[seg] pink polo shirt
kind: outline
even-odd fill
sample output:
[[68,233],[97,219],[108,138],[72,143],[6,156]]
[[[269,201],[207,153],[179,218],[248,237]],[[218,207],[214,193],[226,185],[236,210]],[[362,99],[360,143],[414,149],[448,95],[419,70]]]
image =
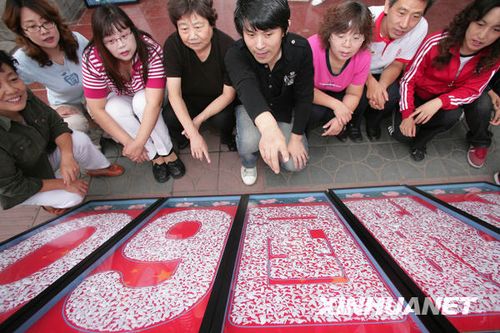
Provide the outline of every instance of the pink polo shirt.
[[369,50],[359,50],[349,61],[340,74],[332,74],[328,68],[327,59],[327,50],[322,47],[319,36],[316,34],[308,38],[313,54],[314,76],[314,87],[320,90],[326,90],[336,92],[344,91],[349,85],[357,85],[361,86],[365,84],[368,75],[370,70],[370,64],[371,56]]

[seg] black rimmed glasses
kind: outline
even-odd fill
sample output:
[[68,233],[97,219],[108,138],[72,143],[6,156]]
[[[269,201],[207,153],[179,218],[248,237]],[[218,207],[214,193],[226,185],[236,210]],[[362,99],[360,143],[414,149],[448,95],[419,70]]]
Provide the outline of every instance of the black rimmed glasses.
[[117,46],[119,41],[123,43],[125,43],[129,38],[132,34],[132,31],[130,30],[126,32],[123,32],[120,36],[108,39],[103,40],[103,42],[106,46],[110,47],[114,47]]
[[55,26],[55,22],[51,21],[48,21],[36,26],[35,24],[27,26],[28,27],[23,28],[24,31],[32,33],[36,33],[41,31],[41,28],[43,28],[46,30],[50,30],[54,28]]

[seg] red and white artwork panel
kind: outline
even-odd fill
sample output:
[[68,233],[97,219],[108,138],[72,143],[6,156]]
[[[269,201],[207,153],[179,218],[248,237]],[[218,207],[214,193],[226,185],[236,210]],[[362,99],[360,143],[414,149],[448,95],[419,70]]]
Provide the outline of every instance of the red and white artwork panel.
[[464,198],[462,197],[459,201],[455,195],[453,198],[437,198],[443,199],[452,205],[495,226],[500,229],[500,194],[496,193],[480,193],[473,195],[469,195]]
[[469,184],[459,184],[423,186],[418,187],[441,200],[500,229],[500,188],[491,184],[483,183],[475,183]]
[[[154,200],[148,200],[147,203],[133,206],[128,210],[112,201],[109,205],[93,205],[66,218],[61,218],[31,232],[20,241],[14,240],[4,246],[0,253],[0,316],[0,322],[4,321],[22,306],[39,294],[90,254],[141,213],[146,206],[151,204]],[[117,210],[108,209],[119,205]],[[105,206],[107,210],[101,210]]]
[[[226,316],[224,331],[232,333],[237,332],[360,332],[380,332],[384,330],[415,332],[421,331],[410,316],[391,313],[376,313],[372,310],[365,313],[339,313],[337,307],[342,299],[360,300],[368,297],[389,299],[390,306],[396,307],[397,297],[350,232],[330,205],[326,203],[312,203],[302,204],[288,203],[283,205],[275,204],[259,204],[249,207],[245,223]],[[261,202],[275,202],[272,198]]]
[[[447,213],[421,197],[415,196],[399,196],[396,192],[395,196],[366,197],[360,196],[342,199],[346,205],[363,224],[414,282],[430,297],[435,300],[446,297],[477,298],[468,309],[463,309],[458,305],[458,315],[449,315],[448,319],[461,331],[477,330],[500,329],[500,318],[499,314],[500,304],[500,242],[490,234],[484,232],[461,220],[458,216]],[[463,314],[463,310],[468,314]]]

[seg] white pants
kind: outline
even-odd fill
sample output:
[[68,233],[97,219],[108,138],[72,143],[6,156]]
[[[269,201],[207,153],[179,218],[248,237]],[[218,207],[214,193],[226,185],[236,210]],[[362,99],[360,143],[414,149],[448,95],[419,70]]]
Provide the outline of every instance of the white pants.
[[[106,158],[92,143],[87,135],[78,131],[74,131],[72,135],[74,157],[82,170],[92,170],[106,168],[111,164]],[[57,208],[67,208],[75,206],[79,204],[83,201],[84,197],[78,194],[63,190],[53,190],[51,191],[39,192],[34,195],[22,203],[20,205],[28,205],[49,206]],[[58,169],[61,161],[61,154],[58,147],[49,157],[49,161],[54,171]],[[61,178],[60,174],[56,173],[56,178]]]
[[51,105],[52,108],[56,110],[60,107],[72,107],[77,113],[64,117],[63,120],[67,123],[69,128],[74,131],[80,131],[88,134],[89,128],[89,123],[83,112],[83,107],[75,105],[67,104],[63,104],[61,105]]
[[[144,111],[146,105],[145,90],[140,90],[133,97],[129,96],[118,96],[113,93],[109,95],[105,108],[106,112],[133,138],[135,138],[139,130]],[[157,121],[145,146],[150,160],[154,158],[156,154],[164,156],[169,154],[172,148],[172,142],[166,125],[161,115],[159,113]]]

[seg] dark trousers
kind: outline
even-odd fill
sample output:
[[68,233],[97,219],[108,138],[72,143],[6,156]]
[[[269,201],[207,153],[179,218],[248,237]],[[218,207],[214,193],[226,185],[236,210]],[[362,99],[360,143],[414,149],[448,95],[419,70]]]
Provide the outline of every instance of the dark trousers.
[[[307,128],[308,132],[309,131],[323,125],[335,117],[334,111],[327,107],[315,104],[313,104]],[[362,119],[362,115],[360,113],[361,109],[359,107],[354,110],[350,123],[359,128]],[[345,95],[345,90],[340,92],[335,92],[323,90],[321,91],[332,97],[341,101]]]
[[[400,99],[399,86],[399,79],[396,79],[387,89],[387,91],[389,100],[384,104],[384,109],[380,110],[374,109],[369,106],[368,100],[366,96],[367,91],[366,84],[365,86],[362,97],[358,106],[358,108],[361,108],[360,114],[364,114],[366,121],[366,126],[372,128],[379,128],[381,124],[382,120],[390,116],[394,111],[399,109],[398,103]],[[378,81],[381,75],[373,75]]]
[[487,92],[484,92],[475,102],[463,106],[465,117],[469,130],[466,137],[469,144],[474,147],[490,147],[492,140],[492,134],[489,129],[491,117],[494,110],[491,100]]
[[[409,143],[411,149],[425,149],[427,144],[435,135],[448,130],[455,124],[458,122],[462,113],[462,109],[461,107],[451,110],[444,110],[440,109],[427,123],[418,125],[416,127],[416,136],[413,138],[405,136],[402,134],[399,127],[402,121],[402,114],[398,111],[393,112],[393,118],[392,127],[393,131],[392,136],[400,142]],[[415,96],[415,107],[419,106],[425,103],[425,101]]]
[[[222,141],[227,142],[231,138],[235,124],[235,112],[233,102],[220,112],[206,120],[209,125],[214,127],[219,130]],[[183,128],[169,102],[163,106],[162,116],[169,130],[171,137],[177,142],[183,141],[183,136],[182,134]],[[205,107],[196,107],[186,103],[189,114],[192,119],[201,113]]]

